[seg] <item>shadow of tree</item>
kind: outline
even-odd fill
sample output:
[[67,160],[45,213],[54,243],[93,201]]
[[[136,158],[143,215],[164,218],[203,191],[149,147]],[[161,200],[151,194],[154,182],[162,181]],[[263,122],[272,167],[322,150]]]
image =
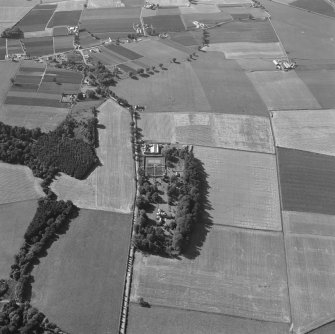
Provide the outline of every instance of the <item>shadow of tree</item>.
[[194,227],[191,233],[189,241],[187,247],[183,252],[183,256],[189,259],[194,259],[200,255],[201,249],[206,239],[206,237],[211,228],[213,224],[212,217],[210,214],[212,207],[208,199],[208,196],[210,187],[207,180],[208,176],[204,168],[204,164],[198,159],[194,159],[197,161],[199,168],[200,194],[200,210],[200,216],[197,220],[197,223]]

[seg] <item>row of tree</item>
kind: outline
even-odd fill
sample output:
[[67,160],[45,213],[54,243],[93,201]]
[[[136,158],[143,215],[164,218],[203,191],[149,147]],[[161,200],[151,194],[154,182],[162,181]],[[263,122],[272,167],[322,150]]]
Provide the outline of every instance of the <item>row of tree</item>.
[[66,228],[71,218],[73,218],[77,213],[77,209],[71,201],[58,201],[48,197],[46,197],[39,200],[37,210],[24,235],[24,242],[19,251],[14,258],[14,263],[11,267],[10,277],[17,282],[15,288],[15,299],[21,302],[27,300],[27,295],[32,279],[31,273],[35,262],[54,241],[58,233],[64,228]]

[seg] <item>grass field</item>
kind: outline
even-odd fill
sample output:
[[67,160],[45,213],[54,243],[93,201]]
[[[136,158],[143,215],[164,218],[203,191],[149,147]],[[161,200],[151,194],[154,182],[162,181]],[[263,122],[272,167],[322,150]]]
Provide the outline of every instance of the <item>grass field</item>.
[[[57,3],[57,7],[55,11],[55,12],[62,11],[68,11],[81,10],[84,8],[84,4],[87,2],[84,0],[72,0],[70,1],[61,1]],[[53,1],[55,0],[51,0]]]
[[9,5],[8,7],[6,6],[2,6],[0,5],[1,10],[0,13],[0,22],[3,23],[9,22],[9,23],[13,22],[15,23],[25,16],[30,10],[32,8],[26,6],[22,6],[18,7],[19,6],[13,6]]
[[285,241],[287,253],[288,273],[291,305],[293,326],[293,330],[298,333],[305,333],[334,319],[335,308],[334,297],[335,289],[334,285],[335,281],[334,275],[335,271],[335,263],[334,259],[335,247],[335,240],[334,236],[309,235],[303,232],[295,234],[289,233],[285,234]]
[[118,333],[119,319],[123,294],[123,286],[125,277],[132,215],[126,215],[100,211],[80,210],[78,217],[70,223],[68,231],[55,242],[48,251],[47,257],[41,259],[41,263],[33,272],[34,277],[32,303],[36,307],[43,312],[59,326],[66,331],[73,333],[89,334],[94,333]]
[[55,26],[61,26],[65,25],[70,26],[74,26],[78,25],[78,22],[81,15],[82,10],[75,10],[71,11],[59,11],[54,13],[54,14],[48,23],[47,28],[51,28]]
[[106,65],[109,65],[114,66],[128,61],[128,59],[116,54],[109,49],[104,46],[99,47],[99,48],[101,52],[99,53],[89,53],[89,56],[93,58],[95,61],[99,61]]
[[178,142],[184,144],[189,144],[236,149],[261,152],[274,153],[274,148],[269,119],[263,117],[222,114],[192,113],[188,114],[180,113],[142,113],[140,120],[138,122],[138,127],[142,129],[142,133],[145,139],[160,142]]
[[298,76],[302,79],[319,103],[322,108],[328,109],[335,108],[335,93],[334,95],[335,87],[335,70],[322,69],[320,70],[310,70],[297,71]]
[[122,1],[120,0],[88,0],[88,8],[108,8],[121,7],[124,5]]
[[134,194],[134,170],[131,147],[129,126],[130,118],[128,112],[113,102],[109,101],[99,107],[99,146],[97,153],[102,165],[95,170],[86,180],[80,181],[73,178],[62,175],[57,181],[52,184],[52,188],[61,198],[70,199],[79,207],[112,211],[119,211],[127,213],[131,212],[133,206]]
[[19,63],[9,62],[0,62],[0,71],[1,75],[0,86],[0,106],[3,104],[6,97],[8,91],[11,85],[10,78],[14,77],[19,67]]
[[257,43],[241,42],[237,43],[233,42],[234,43],[220,43],[210,44],[210,46],[206,48],[208,52],[209,51],[214,51],[223,52],[227,59],[267,59],[280,58],[284,56],[284,54],[279,43]]
[[134,60],[143,57],[142,55],[132,51],[122,46],[113,44],[109,44],[105,46],[107,47],[106,48],[117,54],[130,60]]
[[199,79],[204,91],[211,106],[212,111],[220,113],[268,116],[266,105],[260,97],[249,79],[239,65],[234,61],[226,61],[220,53],[209,52],[205,55],[200,57],[191,63],[195,73]]
[[267,106],[268,110],[283,110],[306,109],[320,109],[321,107],[306,85],[303,82],[293,71],[288,72],[276,71],[262,71],[257,72],[247,73],[248,76],[253,83],[255,87]]
[[27,167],[19,165],[13,165],[5,163],[0,162],[0,187],[1,189],[0,204],[9,203],[39,198],[44,196],[44,193],[40,185],[41,180],[34,177],[31,170]]
[[74,48],[73,42],[73,36],[57,36],[59,37],[54,37],[54,47],[55,53],[64,52],[75,49]]
[[60,122],[64,120],[69,111],[68,109],[63,108],[59,108],[40,106],[14,105],[5,105],[1,110],[0,117],[0,121],[13,126],[23,126],[27,128],[32,129],[38,127],[47,132],[53,130],[58,126]]
[[129,321],[127,329],[127,333],[132,334],[174,334],[178,333],[189,334],[244,334],[287,334],[289,329],[288,324],[259,321],[208,313],[194,311],[152,306],[150,309],[141,307],[137,304],[131,303],[129,313]]
[[335,46],[333,42],[335,27],[335,21],[292,7],[289,8],[273,1],[264,0],[263,2],[267,9],[271,15],[271,20],[282,43],[290,58],[307,60],[312,64],[317,59],[333,59],[335,52]]
[[171,65],[167,71],[161,71],[147,78],[142,78],[138,80],[124,80],[117,85],[114,89],[117,95],[121,97],[126,97],[130,103],[135,104],[145,105],[147,111],[153,111],[157,112],[166,111],[181,111],[185,112],[210,111],[211,109],[200,82],[193,70],[190,64],[185,62],[185,63]]
[[14,256],[20,248],[23,242],[23,236],[26,231],[27,227],[35,214],[37,207],[37,200],[27,200],[29,201],[24,201],[7,204],[1,204],[0,207],[0,272],[0,278],[7,279],[9,274],[11,265],[14,263]]
[[138,297],[142,297],[152,305],[180,309],[222,314],[269,321],[289,322],[288,297],[283,237],[281,233],[275,232],[265,232],[219,226],[213,226],[208,233],[199,255],[194,259],[172,259],[155,256],[147,256],[137,253],[135,258],[133,284],[131,300],[136,301]]
[[289,149],[278,148],[278,154],[280,179],[282,198],[282,205],[284,210],[306,212],[310,212],[328,214],[335,214],[335,208],[333,204],[335,199],[335,157],[313,153]]
[[52,16],[54,12],[55,8],[49,9],[35,9],[36,7],[33,9],[24,16],[17,24],[18,27],[24,32],[28,32],[41,31],[45,29],[48,22]]
[[49,67],[46,71],[45,76],[44,74],[43,82],[54,82],[55,77],[57,82],[75,84],[79,86],[81,82],[82,78],[82,74],[79,72],[69,71],[71,70],[57,69],[51,68]]
[[264,10],[260,8],[256,8],[244,6],[238,7],[240,6],[230,6],[232,7],[224,6],[219,6],[220,10],[225,13],[233,16],[239,18],[241,14],[241,18],[244,18],[246,14],[248,17],[252,17],[258,19],[264,19],[269,17],[269,14]]
[[79,38],[80,40],[80,44],[82,48],[87,48],[93,46],[98,45],[101,43],[100,40],[93,38],[88,32],[84,31],[85,32],[80,32]]
[[66,83],[58,84],[54,82],[43,82],[40,86],[38,90],[39,93],[44,93],[60,95],[63,93],[72,94],[78,94],[79,90],[79,85],[77,84]]
[[296,110],[294,111],[283,111],[273,112],[272,122],[276,144],[277,146],[330,155],[335,155],[335,144],[334,140],[335,122],[335,110]]
[[277,174],[276,167],[276,160],[275,156],[268,154],[203,147],[194,147],[195,156],[203,162],[205,170],[208,175],[209,193],[209,199],[212,209],[209,213],[216,224],[256,229],[280,231],[282,228],[281,224]]
[[324,0],[297,0],[291,2],[290,5],[310,11],[318,13],[324,15],[332,17],[335,17],[335,14],[333,6],[331,4]]

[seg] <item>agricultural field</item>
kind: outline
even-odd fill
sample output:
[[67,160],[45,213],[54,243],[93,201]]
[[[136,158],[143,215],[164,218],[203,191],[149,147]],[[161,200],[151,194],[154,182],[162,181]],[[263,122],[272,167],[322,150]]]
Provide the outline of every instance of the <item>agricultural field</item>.
[[263,0],[263,2],[267,9],[271,14],[271,21],[286,51],[291,59],[306,60],[308,64],[312,64],[317,60],[321,59],[326,60],[334,59],[335,47],[333,42],[335,27],[335,21],[324,17],[303,11],[297,8],[284,6],[273,1]]
[[205,48],[208,51],[215,51],[224,53],[226,59],[252,59],[267,58],[271,60],[274,58],[280,58],[284,56],[284,54],[279,43],[257,43],[241,42],[237,43],[233,42],[234,43],[220,43],[210,44],[210,46]]
[[53,42],[54,40],[54,49],[55,53],[59,53],[69,51],[74,49],[74,41],[73,36],[56,36],[58,37],[54,37]]
[[124,63],[128,61],[128,59],[123,57],[118,54],[116,54],[109,49],[104,46],[101,46],[100,48],[99,46],[100,52],[94,52],[88,53],[91,58],[96,61],[99,61],[106,65],[113,66]]
[[269,153],[274,153],[274,146],[269,119],[262,117],[238,115],[203,113],[191,113],[187,114],[181,113],[142,113],[138,125],[145,139],[150,141],[171,143],[190,144],[214,147],[218,147]]
[[133,28],[133,24],[139,24],[140,22],[139,18],[117,18],[112,20],[108,19],[94,19],[82,20],[81,23],[80,28],[85,30],[91,33],[105,33],[109,32],[114,33],[132,33],[134,32]]
[[51,28],[57,26],[64,26],[62,25],[71,26],[75,26],[77,25],[81,15],[82,10],[74,10],[72,11],[59,11],[54,13],[54,14],[48,23],[47,28]]
[[184,333],[201,334],[205,333],[210,334],[263,334],[287,334],[289,330],[289,325],[284,323],[267,322],[226,316],[221,314],[208,313],[186,310],[153,306],[149,310],[131,302],[129,312],[129,321],[127,331],[130,334],[169,334]]
[[[56,13],[59,11],[68,11],[83,10],[84,6],[84,4],[87,2],[84,0],[74,0],[64,1],[62,0],[58,2],[58,1],[53,0],[49,2],[57,2],[57,7],[55,11]],[[43,1],[46,2],[45,0]]]
[[41,31],[45,30],[47,24],[51,18],[57,6],[58,5],[37,5],[22,18],[17,24],[18,27],[24,32],[30,32]]
[[11,85],[10,79],[15,76],[15,74],[19,68],[19,64],[11,62],[11,63],[4,62],[0,62],[1,81],[0,82],[0,108],[4,102],[5,99],[9,89]]
[[44,313],[66,331],[73,333],[89,334],[94,333],[117,333],[119,326],[119,319],[123,294],[123,289],[129,244],[132,215],[128,215],[94,210],[80,210],[78,217],[71,221],[68,231],[57,240],[48,251],[48,256],[41,259],[41,263],[33,272],[35,280],[32,292],[32,304]]
[[42,131],[48,132],[54,130],[58,126],[60,122],[64,120],[69,111],[69,110],[65,108],[38,106],[17,105],[13,104],[14,105],[5,105],[2,109],[0,115],[0,121],[13,126],[23,126],[30,129],[40,127]]
[[151,16],[143,17],[143,21],[145,25],[146,23],[149,27],[152,25],[155,32],[157,33],[174,32],[185,31],[185,27],[181,19],[180,15],[158,15],[156,16]]
[[141,8],[135,8],[137,7],[129,8],[120,7],[118,8],[103,8],[89,9],[85,9],[82,13],[81,17],[81,21],[83,22],[91,20],[117,19],[126,18],[139,18],[141,14]]
[[335,122],[335,110],[292,110],[290,111],[282,111],[272,112],[273,117],[271,118],[276,145],[280,147],[295,149],[329,155],[335,155],[335,144],[334,140]]
[[[333,67],[331,67],[332,71],[327,65],[322,66],[320,70],[298,70],[297,73],[299,77],[306,85],[312,93],[322,108],[326,109],[330,109],[335,108],[335,93],[334,95],[335,87],[335,72]],[[301,65],[297,68],[300,69]]]
[[37,200],[27,200],[23,201],[5,204],[0,204],[0,278],[6,279],[10,271],[10,267],[14,262],[14,256],[18,251],[22,244],[23,240],[23,236],[26,231],[27,227],[34,216],[37,208]]
[[56,194],[61,198],[66,199],[70,199],[78,206],[84,208],[130,213],[133,206],[135,186],[134,183],[134,169],[131,146],[129,124],[131,119],[128,112],[112,101],[108,101],[99,107],[99,145],[97,152],[99,158],[102,165],[94,170],[87,179],[82,181],[63,175],[54,182],[51,187]]
[[148,78],[142,78],[138,80],[123,80],[113,89],[118,96],[127,97],[128,103],[145,105],[147,111],[154,111],[158,112],[169,111],[181,111],[185,112],[210,111],[211,108],[200,82],[189,63],[172,64],[167,71],[161,70],[160,73],[156,73]]
[[54,54],[53,39],[53,37],[49,36],[45,36],[47,37],[41,37],[27,38],[23,41],[26,48],[26,53],[33,57],[33,56],[37,56],[50,55]]
[[334,7],[326,0],[276,0],[277,2],[285,4],[299,8],[308,11],[313,12],[331,17],[335,17]]
[[195,146],[194,151],[195,155],[204,165],[205,170],[208,175],[208,183],[210,191],[208,196],[208,200],[212,208],[210,214],[216,224],[255,229],[260,229],[278,231],[282,231],[280,213],[279,193],[276,166],[276,159],[274,155],[269,154],[203,147]]
[[265,71],[263,72],[260,71],[254,72],[247,73],[248,76],[253,83],[260,96],[261,96],[267,106],[268,110],[278,110],[311,109],[321,109],[320,105],[308,88],[296,74],[294,71],[287,72],[279,71]]
[[6,39],[4,38],[0,38],[0,60],[4,60],[7,53],[6,46]]
[[333,204],[335,199],[335,157],[308,152],[289,149],[278,148],[278,156],[282,203],[283,209],[290,211],[308,212],[326,214],[335,214],[335,209]]
[[[294,232],[286,231],[285,236],[285,241],[287,252],[288,272],[293,328],[298,333],[305,333],[328,322],[333,320],[335,311],[334,294],[334,282],[335,265],[334,258],[335,240],[333,227],[330,226],[334,218],[320,219],[321,226],[319,226],[319,217],[314,217],[314,222],[311,215],[307,219],[307,232],[302,226],[305,222],[306,214],[299,215],[293,214],[293,220],[291,213],[287,213],[284,217],[284,222],[290,226],[290,230],[294,229]],[[309,222],[322,234],[307,234],[309,230]],[[294,225],[299,224],[297,229]],[[331,231],[330,235],[327,233]]]
[[88,0],[87,8],[108,8],[123,7],[124,5],[124,3],[120,0]]
[[0,204],[9,203],[26,200],[37,199],[44,196],[44,193],[40,185],[41,180],[34,177],[31,170],[27,167],[18,165],[13,165],[5,163],[0,162],[0,185],[1,191]]
[[195,13],[185,14],[182,16],[183,22],[184,22],[187,29],[191,29],[192,30],[196,27],[193,23],[193,21],[197,21],[206,24],[210,27],[220,23],[232,21],[233,19],[230,14],[226,14],[223,12],[219,12],[217,13]]
[[[154,307],[158,306],[183,310],[199,311],[209,313],[230,315],[261,320],[286,323],[290,321],[285,260],[284,245],[282,234],[277,232],[269,232],[219,226],[215,224],[209,230],[206,237],[206,241],[201,248],[201,252],[196,258],[188,258],[174,259],[155,256],[145,256],[136,252],[135,260],[131,301],[137,301],[140,296]],[[199,237],[200,231],[195,231],[194,238]],[[195,247],[192,243],[197,241],[192,239],[190,248]]]
[[24,52],[22,48],[20,40],[12,39],[8,39],[7,42],[7,53],[10,54],[23,54]]

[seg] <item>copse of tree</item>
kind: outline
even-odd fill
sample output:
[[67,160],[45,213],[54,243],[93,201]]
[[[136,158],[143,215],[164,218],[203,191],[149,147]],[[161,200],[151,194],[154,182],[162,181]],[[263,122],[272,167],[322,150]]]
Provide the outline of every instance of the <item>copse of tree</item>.
[[19,27],[15,26],[14,27],[8,28],[3,31],[1,35],[2,38],[15,39],[19,39],[24,37],[24,35],[22,31]]
[[3,305],[3,307],[0,313],[0,333],[3,334],[19,333],[24,334],[31,334],[35,333],[43,334],[47,334],[66,333],[54,324],[50,322],[43,313],[39,312],[36,308],[31,306],[30,303],[26,302],[19,305],[13,299]]

